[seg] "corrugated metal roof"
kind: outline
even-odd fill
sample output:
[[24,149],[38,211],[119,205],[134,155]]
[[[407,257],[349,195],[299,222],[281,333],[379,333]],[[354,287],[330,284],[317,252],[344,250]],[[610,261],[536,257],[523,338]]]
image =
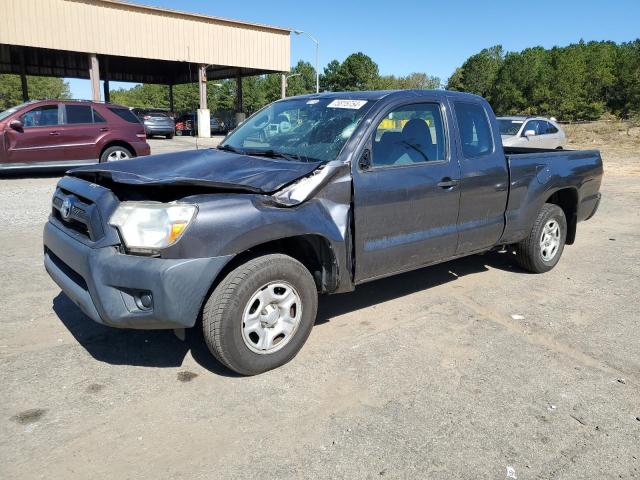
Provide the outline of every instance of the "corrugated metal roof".
[[175,62],[185,62],[258,71],[288,71],[290,67],[290,29],[254,24],[127,3],[119,0],[3,0],[0,18],[0,44],[25,46],[46,49]]
[[124,5],[153,12],[168,13],[180,16],[184,16],[230,23],[263,28],[271,30],[277,30],[284,31],[289,33],[295,30],[295,29],[258,23],[238,20],[189,12],[146,5],[119,0],[95,0],[99,2]]

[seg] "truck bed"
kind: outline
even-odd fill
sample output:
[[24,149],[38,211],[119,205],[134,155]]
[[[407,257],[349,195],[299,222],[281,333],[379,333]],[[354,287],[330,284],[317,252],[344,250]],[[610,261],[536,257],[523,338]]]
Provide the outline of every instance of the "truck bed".
[[572,243],[576,223],[590,217],[595,212],[600,198],[599,191],[603,173],[602,161],[599,150],[578,150],[536,149],[512,147],[504,148],[509,171],[509,198],[505,216],[506,224],[502,239],[503,244],[520,241],[530,230],[532,221],[544,202],[548,201],[555,191],[563,191],[563,195],[571,195],[577,206],[574,218],[568,218],[569,228],[567,243]]

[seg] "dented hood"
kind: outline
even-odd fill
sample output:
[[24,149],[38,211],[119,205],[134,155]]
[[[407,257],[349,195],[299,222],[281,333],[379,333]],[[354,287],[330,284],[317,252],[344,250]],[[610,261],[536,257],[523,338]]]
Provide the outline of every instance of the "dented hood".
[[151,156],[78,168],[68,172],[69,175],[95,181],[96,177],[108,178],[117,183],[135,185],[191,185],[225,189],[238,189],[258,193],[271,193],[294,181],[311,173],[319,166],[319,162],[300,162],[238,154],[212,149],[205,150],[191,150]]

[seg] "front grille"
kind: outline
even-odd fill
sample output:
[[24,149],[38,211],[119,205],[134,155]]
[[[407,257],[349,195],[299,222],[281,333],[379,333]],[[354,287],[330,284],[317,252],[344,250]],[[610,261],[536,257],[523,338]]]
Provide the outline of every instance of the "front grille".
[[88,225],[80,221],[76,220],[72,218],[66,219],[63,218],[58,210],[54,209],[52,215],[58,220],[66,227],[88,238],[92,238],[91,237]]
[[97,207],[92,201],[67,190],[59,188],[54,195],[52,202],[52,217],[56,219],[65,228],[85,238],[94,242],[103,236],[103,228],[101,224],[100,217]]

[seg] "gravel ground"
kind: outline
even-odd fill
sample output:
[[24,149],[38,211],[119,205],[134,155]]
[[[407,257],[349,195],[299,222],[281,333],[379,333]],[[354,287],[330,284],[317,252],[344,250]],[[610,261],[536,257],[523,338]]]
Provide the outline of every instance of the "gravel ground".
[[[103,327],[88,320],[57,288],[42,268],[41,230],[57,178],[52,176],[0,179],[0,220],[5,227],[0,232],[0,289],[4,293],[0,321],[0,478],[191,478],[434,478],[445,479],[510,478],[527,479],[640,478],[640,352],[637,335],[640,318],[640,177],[606,170],[601,209],[593,220],[579,225],[577,244],[566,248],[560,264],[550,274],[530,275],[513,266],[506,255],[494,253],[464,259],[367,284],[350,293],[321,299],[319,318],[306,346],[289,365],[253,378],[236,377],[213,361],[195,332],[183,343],[168,332],[124,331]],[[171,148],[169,141],[152,140],[154,151]]]

